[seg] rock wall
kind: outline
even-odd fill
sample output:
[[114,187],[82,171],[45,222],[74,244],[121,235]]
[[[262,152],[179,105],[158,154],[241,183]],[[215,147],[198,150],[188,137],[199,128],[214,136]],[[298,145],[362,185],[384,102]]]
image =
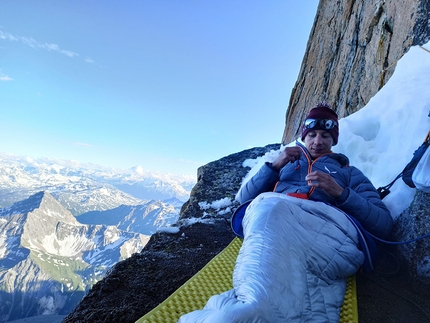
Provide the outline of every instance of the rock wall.
[[411,46],[423,44],[430,39],[430,0],[339,0],[335,1],[321,0],[317,12],[308,42],[305,54],[296,84],[292,91],[286,117],[286,125],[282,140],[284,144],[293,141],[300,133],[300,126],[309,110],[317,103],[321,101],[328,101],[338,113],[340,117],[345,117],[363,107],[388,80],[393,73],[397,62]]
[[[218,212],[212,208],[208,208],[204,210],[198,204],[204,202],[210,204],[220,199],[228,198],[233,201],[231,208],[237,207],[239,205],[237,201],[234,201],[235,196],[239,189],[243,179],[249,171],[249,167],[243,167],[242,164],[246,159],[255,159],[262,156],[267,152],[280,149],[280,143],[276,144],[271,144],[264,147],[258,147],[250,149],[227,156],[199,168],[197,175],[197,182],[191,191],[190,198],[183,206],[180,213],[180,220],[188,218],[207,218],[212,217],[219,218]],[[228,221],[231,216],[231,212],[226,212],[223,217]]]

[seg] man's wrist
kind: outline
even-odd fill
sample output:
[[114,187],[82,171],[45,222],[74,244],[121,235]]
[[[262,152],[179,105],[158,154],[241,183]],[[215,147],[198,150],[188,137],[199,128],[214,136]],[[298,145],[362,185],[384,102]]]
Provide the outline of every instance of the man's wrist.
[[271,169],[276,172],[279,172],[280,169],[274,165],[274,164],[270,162],[266,162],[266,165]]

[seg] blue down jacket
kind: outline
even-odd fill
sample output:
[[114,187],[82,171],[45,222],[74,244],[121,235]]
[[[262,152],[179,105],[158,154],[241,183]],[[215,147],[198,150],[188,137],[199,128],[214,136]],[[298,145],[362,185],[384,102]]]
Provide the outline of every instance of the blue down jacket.
[[[358,220],[367,231],[381,238],[387,238],[392,230],[393,221],[389,211],[380,198],[374,186],[362,172],[353,166],[349,166],[349,160],[345,155],[336,153],[326,154],[312,161],[309,153],[303,145],[297,143],[303,152],[299,160],[287,164],[278,172],[272,168],[270,163],[266,163],[251,179],[242,186],[236,197],[240,204],[253,199],[263,192],[294,193],[307,193],[310,200],[321,201],[328,203],[340,209]],[[313,189],[305,179],[306,175],[313,171],[319,171],[329,173],[341,187],[345,188],[343,193],[339,198],[335,199],[327,194],[320,188]]]

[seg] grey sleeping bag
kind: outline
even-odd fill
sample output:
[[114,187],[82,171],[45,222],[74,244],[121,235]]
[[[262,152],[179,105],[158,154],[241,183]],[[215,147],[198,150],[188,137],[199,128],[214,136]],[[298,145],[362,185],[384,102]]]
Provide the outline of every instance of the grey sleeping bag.
[[358,241],[356,229],[343,213],[325,203],[301,199],[271,192],[261,194],[249,205],[243,219],[244,239],[233,274],[233,289],[210,298],[203,310],[194,311],[181,317],[179,323],[218,322],[223,323],[242,322],[265,323],[288,322],[339,322],[340,310],[345,294],[347,277],[357,272],[364,259],[362,252],[357,247]]

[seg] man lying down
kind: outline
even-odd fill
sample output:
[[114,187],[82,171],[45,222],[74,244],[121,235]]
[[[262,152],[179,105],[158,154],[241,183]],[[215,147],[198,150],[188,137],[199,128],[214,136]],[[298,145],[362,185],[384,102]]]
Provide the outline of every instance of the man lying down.
[[241,203],[251,200],[242,222],[244,241],[238,256],[233,274],[233,289],[210,298],[203,310],[194,311],[181,317],[179,323],[218,322],[222,323],[241,322],[269,323],[284,322],[339,322],[341,307],[345,296],[347,278],[357,272],[363,263],[364,257],[359,244],[359,232],[356,222],[373,235],[383,238],[389,237],[392,227],[392,217],[372,184],[361,171],[350,165],[346,155],[334,153],[330,150],[338,141],[339,131],[337,115],[327,103],[320,103],[310,111],[302,127],[302,139],[304,146],[297,142],[296,146],[285,148],[273,163],[267,163],[238,191],[237,198]]

